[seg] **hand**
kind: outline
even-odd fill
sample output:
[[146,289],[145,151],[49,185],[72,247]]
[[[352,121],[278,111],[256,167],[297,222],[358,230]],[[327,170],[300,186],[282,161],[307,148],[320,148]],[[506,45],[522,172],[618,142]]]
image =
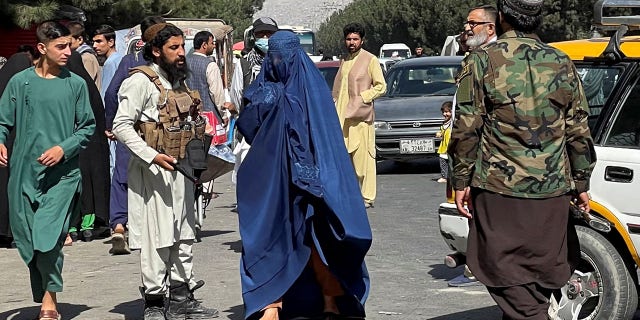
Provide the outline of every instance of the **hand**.
[[45,165],[43,166],[51,167],[59,163],[64,155],[64,153],[63,149],[59,146],[55,146],[45,151],[37,160],[40,164]]
[[[471,213],[473,210],[471,202],[470,193],[470,189],[471,188],[467,187],[463,190],[455,190],[455,201],[456,207],[460,215],[461,215],[469,219],[473,218]],[[467,208],[464,207],[466,201]]]
[[233,114],[237,114],[238,112],[236,107],[235,104],[234,104],[230,102],[225,102],[223,106],[223,108],[228,110]]
[[577,197],[576,201],[576,205],[583,211],[587,213],[590,213],[589,196],[587,192],[581,192]]
[[105,130],[105,134],[108,139],[113,141],[117,140],[116,136],[112,133],[113,132],[109,130]]
[[160,153],[154,157],[153,162],[154,163],[169,171],[174,171],[174,168],[172,164],[177,164],[177,160],[173,157],[166,154]]
[[442,133],[439,131],[437,132],[436,133],[436,137],[438,138],[442,137]]
[[8,152],[6,147],[4,144],[0,144],[0,167],[6,167],[8,164]]

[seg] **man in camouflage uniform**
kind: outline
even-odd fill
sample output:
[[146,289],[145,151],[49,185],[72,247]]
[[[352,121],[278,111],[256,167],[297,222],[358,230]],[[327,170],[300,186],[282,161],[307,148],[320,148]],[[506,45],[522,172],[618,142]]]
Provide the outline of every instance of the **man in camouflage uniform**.
[[[496,7],[489,5],[482,5],[470,9],[468,13],[467,19],[464,24],[464,30],[460,35],[459,41],[460,47],[459,51],[463,55],[467,55],[470,51],[487,44],[497,41],[497,23],[498,13]],[[473,275],[466,264],[463,273],[447,282],[448,286],[455,287],[464,287],[482,285]],[[461,63],[461,72],[467,64],[467,56]],[[455,118],[455,107],[452,111],[452,118]],[[457,102],[454,96],[454,107]],[[460,74],[456,78],[459,82]]]
[[[549,299],[552,290],[562,287],[571,275],[569,259],[571,240],[575,233],[569,222],[569,202],[573,194],[581,210],[589,211],[588,197],[589,177],[595,163],[595,153],[587,124],[588,106],[575,67],[565,54],[541,42],[535,35],[531,34],[541,23],[543,0],[498,0],[499,24],[504,32],[495,43],[484,46],[471,53],[461,76],[457,99],[457,109],[449,150],[453,166],[452,180],[458,210],[471,221],[466,261],[476,277],[484,284],[504,313],[503,319],[548,319]],[[469,212],[464,207],[465,200],[469,200]]]

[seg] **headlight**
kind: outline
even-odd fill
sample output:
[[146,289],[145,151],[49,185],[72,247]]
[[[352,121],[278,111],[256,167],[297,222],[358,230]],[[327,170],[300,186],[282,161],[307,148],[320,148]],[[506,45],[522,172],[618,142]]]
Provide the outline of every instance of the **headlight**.
[[381,121],[374,121],[374,128],[377,130],[389,130],[391,129],[391,125],[387,122]]

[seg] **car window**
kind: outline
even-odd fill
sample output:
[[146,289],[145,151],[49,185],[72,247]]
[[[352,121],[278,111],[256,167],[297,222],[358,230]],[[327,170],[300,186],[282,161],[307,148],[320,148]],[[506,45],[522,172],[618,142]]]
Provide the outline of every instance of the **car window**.
[[640,83],[637,79],[636,82],[626,98],[622,106],[616,114],[613,124],[610,128],[606,139],[604,145],[609,146],[640,148]]
[[324,68],[319,68],[319,70],[326,82],[330,90],[332,90],[334,82],[338,69],[338,67],[322,67]]
[[406,58],[410,57],[410,50],[402,49],[389,49],[387,50],[383,50],[381,58]]
[[581,65],[576,66],[577,71],[581,78],[586,98],[587,98],[590,110],[589,121],[589,128],[593,131],[604,106],[608,98],[611,94],[615,85],[618,81],[621,69],[609,66]]
[[315,40],[314,38],[314,34],[310,32],[300,32],[296,34],[300,40],[300,44],[304,51],[309,54],[314,54],[314,44]]
[[388,88],[387,93],[388,96],[410,96],[433,95],[453,95],[456,89],[455,80],[455,76],[458,70],[458,65],[432,65],[428,66],[402,67],[391,68],[386,79]]

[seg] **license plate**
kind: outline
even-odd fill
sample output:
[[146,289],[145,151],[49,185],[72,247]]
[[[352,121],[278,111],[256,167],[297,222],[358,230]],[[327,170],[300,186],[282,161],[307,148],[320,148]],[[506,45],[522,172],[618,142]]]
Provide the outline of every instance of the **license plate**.
[[426,153],[431,153],[435,152],[434,145],[434,139],[411,139],[409,140],[400,140],[400,154]]

